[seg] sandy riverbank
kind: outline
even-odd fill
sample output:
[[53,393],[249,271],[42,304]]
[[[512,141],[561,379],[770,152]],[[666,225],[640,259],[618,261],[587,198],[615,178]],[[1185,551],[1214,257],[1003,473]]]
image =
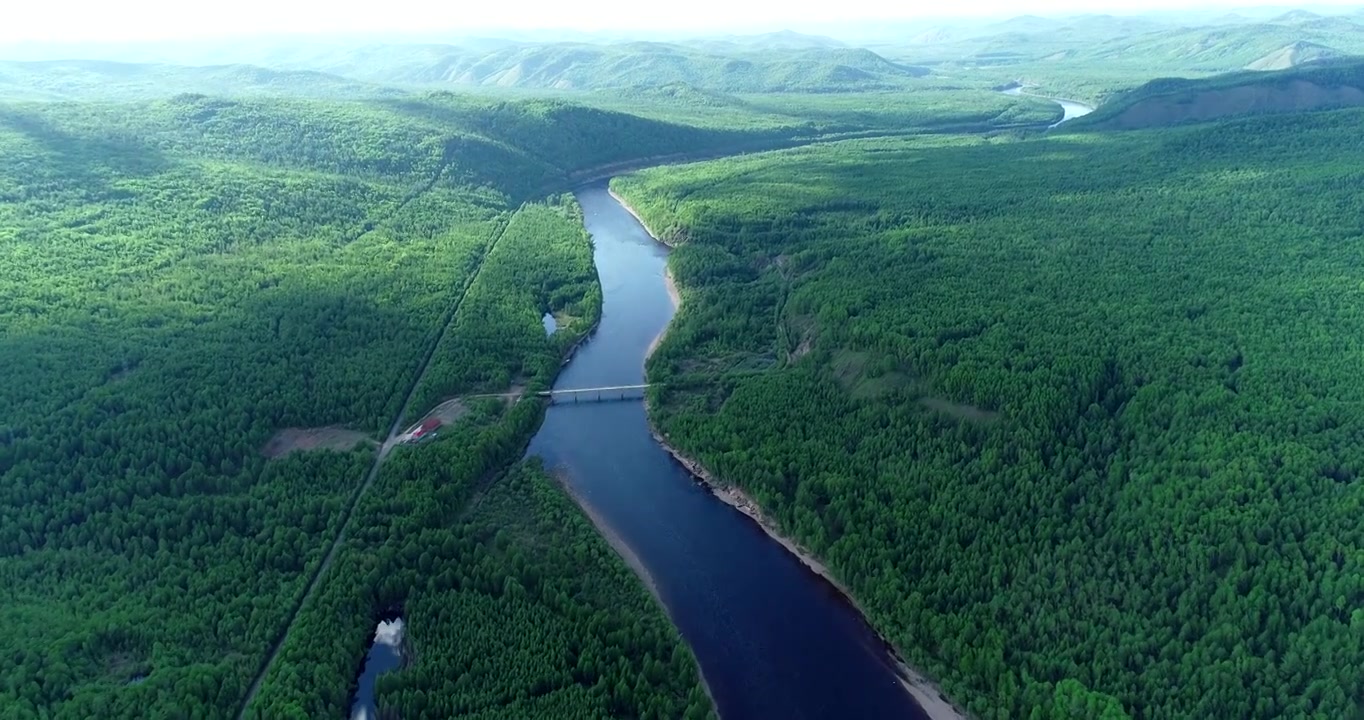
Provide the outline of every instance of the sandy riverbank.
[[[664,282],[674,310],[678,309],[681,304],[681,298],[670,268],[665,270],[664,277]],[[651,342],[646,351],[644,359],[646,362],[665,338],[671,323],[667,324]]]
[[[739,488],[719,481],[698,462],[686,456],[669,443],[656,427],[646,398],[645,403],[649,429],[655,441],[692,475],[706,485],[717,498],[735,508],[758,524],[768,536],[781,545],[811,570],[831,584],[866,619],[866,614],[848,590],[819,559],[782,533],[776,523],[765,515],[759,505]],[[893,645],[878,632],[877,636],[890,650],[889,660],[894,663],[902,685],[932,720],[967,720],[968,716],[949,701],[936,684],[904,662]],[[638,213],[620,196],[612,190],[608,190],[611,196],[638,220],[656,241],[662,242]],[[681,307],[681,297],[670,269],[665,272],[665,282],[675,310]],[[667,325],[648,347],[645,358],[649,357],[668,333]]]
[[[669,443],[655,427],[650,416],[650,431],[656,442],[692,475],[706,485],[717,498],[735,508],[758,524],[770,538],[779,543],[813,572],[829,582],[866,619],[866,614],[849,591],[819,559],[782,533],[774,521],[767,517],[753,499],[736,487],[718,482],[712,474],[697,462],[684,455]],[[908,665],[885,637],[877,631],[877,637],[892,651],[889,658],[894,664],[903,686],[932,720],[968,720],[969,716],[950,702],[936,683]]]
[[[635,552],[597,512],[594,507],[577,493],[569,479],[562,474],[563,470],[556,470],[550,474],[563,490],[587,517],[610,546],[643,583],[657,604],[669,618],[674,627],[678,627],[676,621],[672,618],[667,605],[663,601],[655,579]],[[701,667],[697,662],[697,672],[704,691],[714,707],[715,703],[712,691]]]
[[[620,204],[626,211],[632,215],[655,241],[669,247],[675,247],[672,243],[660,239],[660,235],[651,228],[648,224],[623,197],[616,193],[612,188],[608,187],[608,194]],[[675,299],[675,303],[679,302]]]
[[629,568],[641,579],[651,594],[662,605],[656,581],[641,560],[616,532],[597,512],[593,506],[584,500],[575,490],[570,480],[564,476],[562,470],[556,470],[550,474],[565,492],[582,511],[597,529],[599,533],[624,561]]
[[[608,187],[608,194],[623,208],[632,215],[655,241],[672,248],[672,245],[659,239],[659,236],[648,224],[629,204],[624,198]],[[664,275],[664,283],[675,311],[681,307],[681,297],[670,268],[666,268]],[[647,361],[666,336],[670,322],[660,332],[649,345],[645,354],[644,360]]]

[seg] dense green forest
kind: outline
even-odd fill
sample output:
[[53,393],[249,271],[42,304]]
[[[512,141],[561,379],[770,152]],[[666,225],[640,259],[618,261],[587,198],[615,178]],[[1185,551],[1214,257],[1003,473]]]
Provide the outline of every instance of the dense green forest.
[[[378,704],[385,716],[702,718],[713,714],[692,657],[663,613],[544,467],[519,461],[545,410],[536,397],[600,317],[602,299],[572,182],[667,160],[803,147],[639,174],[614,183],[678,250],[671,263],[687,301],[649,367],[657,423],[673,443],[752,495],[780,525],[825,560],[905,655],[981,718],[1338,718],[1364,715],[1364,592],[1360,333],[1359,110],[1252,117],[1211,125],[1114,134],[1103,129],[1206,120],[1210,112],[1104,125],[1152,100],[1187,109],[1247,88],[1286,90],[1292,103],[1252,109],[1295,111],[1357,102],[1359,64],[1197,81],[1151,78],[1322,62],[1351,51],[1364,32],[1355,20],[1298,16],[1195,28],[1091,17],[1060,25],[1033,17],[871,53],[812,35],[601,45],[496,42],[480,49],[399,45],[326,52],[264,69],[246,58],[203,67],[87,61],[0,64],[0,526],[1,718],[344,716],[376,619],[401,612],[409,624],[410,665],[380,678]],[[1060,113],[1051,102],[992,91],[1017,81],[1082,98],[1122,97],[1071,133],[1035,136]],[[447,422],[432,442],[392,447],[389,432],[435,412]],[[478,97],[431,89],[461,83],[500,88]],[[1302,82],[1352,101],[1303,101]]]
[[684,305],[649,367],[656,421],[671,442],[747,492],[792,536],[825,560],[903,653],[979,717],[1356,718],[1364,707],[1364,484],[1364,376],[1358,339],[1364,332],[1364,228],[1359,223],[1357,144],[1364,112],[1344,110],[1132,133],[1071,133],[1024,140],[949,137],[852,141],[639,173],[612,183],[658,232],[680,246],[670,261]]
[[431,560],[447,570],[404,607],[424,642],[414,649],[420,659],[412,668],[381,678],[382,705],[402,717],[481,718],[511,719],[628,717],[660,720],[714,718],[689,651],[634,575],[626,568],[567,497],[540,468],[520,466],[481,496],[467,523],[446,536],[454,539],[455,553],[446,540]]
[[380,676],[378,702],[381,715],[409,718],[710,718],[710,703],[699,683],[694,659],[653,599],[539,465],[520,465],[484,488],[472,485],[476,448],[510,440],[507,434],[487,431],[488,417],[473,417],[436,443],[421,447],[386,470],[386,484],[361,520],[370,531],[350,542],[319,603],[308,608],[295,631],[305,640],[288,648],[252,708],[252,718],[343,717],[379,608],[403,612],[411,638],[409,667]]
[[1123,93],[1081,120],[1076,125],[1110,129],[1126,129],[1183,124],[1222,118],[1261,114],[1286,113],[1364,105],[1364,62],[1344,60],[1277,72],[1249,72],[1231,73],[1204,79],[1160,78]]
[[[0,574],[10,591],[4,606],[4,707],[21,717],[44,711],[63,717],[126,716],[202,705],[226,710],[236,702],[337,522],[338,514],[372,460],[363,438],[391,420],[401,400],[394,387],[406,383],[451,294],[491,235],[496,214],[478,194],[435,187],[440,205],[402,204],[422,162],[436,164],[416,146],[392,172],[307,168],[306,160],[175,154],[172,140],[150,147],[113,119],[126,111],[4,109],[0,302],[4,318],[0,508]],[[354,453],[291,454],[269,462],[260,450],[279,429],[336,425],[351,428]],[[374,139],[339,136],[332,162],[356,168]],[[307,145],[277,136],[275,145],[243,144],[241,152],[304,151]],[[341,151],[348,139],[359,153]]]
[[[388,101],[227,100],[189,95],[148,103],[0,105],[0,360],[7,369],[0,386],[0,575],[9,590],[0,612],[7,633],[0,656],[0,714],[6,717],[230,716],[300,603],[429,354],[435,379],[419,389],[424,402],[473,389],[547,385],[567,348],[594,322],[601,301],[576,206],[563,198],[516,208],[581,168],[629,159],[632,145],[651,153],[727,144],[737,136],[554,103],[491,102],[444,95]],[[354,569],[390,546],[379,538],[395,527],[430,525],[435,501],[458,509],[461,493],[515,460],[539,420],[540,403],[469,402],[466,444],[438,442],[408,456],[400,449],[352,515],[348,537],[366,543],[353,553],[345,544],[315,601],[365,573]],[[581,627],[581,642],[643,622],[638,648],[575,677],[590,691],[599,677],[640,687],[627,698],[642,708],[694,704],[695,670],[689,655],[674,655],[675,636],[658,635],[663,614],[649,603],[606,608],[583,598],[571,612],[606,613],[604,623]],[[330,707],[340,707],[364,647],[313,688]],[[369,625],[398,585],[360,584],[356,622]],[[598,122],[622,144],[576,144],[568,150],[541,154],[553,133],[591,135]],[[443,483],[398,508],[391,485],[433,471]],[[261,700],[281,694],[295,670],[285,656]],[[565,331],[547,339],[537,319],[548,310],[567,320]],[[475,346],[478,374],[454,373],[458,354]],[[455,307],[481,313],[482,323],[450,322]],[[482,564],[480,579],[500,568],[498,555]],[[329,627],[320,638],[363,641]],[[300,626],[312,621],[314,601],[300,615]],[[661,676],[645,653],[668,665]]]
[[[462,416],[433,442],[398,450],[360,506],[343,548],[314,601],[306,605],[250,713],[261,718],[343,716],[376,619],[386,612],[403,611],[411,633],[416,664],[381,681],[380,711],[405,717],[704,717],[710,704],[699,688],[694,661],[652,600],[573,506],[538,468],[523,466],[503,478],[498,471],[518,458],[541,417],[541,403],[499,398],[466,399]],[[445,397],[517,388],[532,392],[549,386],[566,352],[595,324],[602,302],[579,209],[569,198],[548,205],[528,205],[515,214],[484,261],[419,387],[415,407],[429,407]],[[569,320],[549,337],[539,319],[547,311]]]

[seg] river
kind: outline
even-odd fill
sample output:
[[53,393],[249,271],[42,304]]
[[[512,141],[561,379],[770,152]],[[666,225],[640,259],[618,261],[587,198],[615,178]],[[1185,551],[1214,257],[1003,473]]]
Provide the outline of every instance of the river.
[[1094,107],[1076,101],[1049,97],[1026,92],[1025,87],[1021,85],[1001,91],[1005,94],[1017,96],[1028,95],[1045,99],[1060,105],[1063,111],[1062,118],[1047,127],[1054,128],[1063,123],[1088,114],[1094,111]]
[[[528,452],[560,472],[574,494],[617,539],[627,545],[650,576],[672,620],[694,652],[723,720],[792,719],[929,718],[903,687],[882,642],[840,593],[764,532],[755,522],[718,498],[673,459],[651,436],[642,401],[552,405]],[[646,350],[675,314],[664,280],[668,249],[655,240],[601,183],[576,192],[591,238],[605,301],[600,326],[556,380],[556,389],[641,384]]]

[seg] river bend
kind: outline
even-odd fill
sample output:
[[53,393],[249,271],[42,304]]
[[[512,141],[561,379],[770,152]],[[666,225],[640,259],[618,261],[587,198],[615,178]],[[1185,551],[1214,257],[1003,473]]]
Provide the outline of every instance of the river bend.
[[[574,494],[618,540],[627,545],[651,577],[672,620],[694,652],[723,720],[836,720],[929,718],[903,687],[882,642],[840,593],[767,535],[754,521],[720,500],[676,462],[651,436],[642,401],[552,405],[528,452],[560,472]],[[611,197],[603,182],[576,192],[591,237],[604,298],[601,324],[556,380],[556,388],[642,384],[646,350],[675,314],[664,280],[668,249],[653,239],[628,210]]]

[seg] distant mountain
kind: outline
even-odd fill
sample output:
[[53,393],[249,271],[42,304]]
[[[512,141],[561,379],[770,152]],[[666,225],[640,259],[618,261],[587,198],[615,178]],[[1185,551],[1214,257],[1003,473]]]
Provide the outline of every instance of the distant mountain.
[[[1146,13],[1134,16],[1087,14],[1053,18],[1024,15],[1001,22],[922,28],[918,36],[907,36],[888,54],[909,61],[941,66],[950,74],[952,67],[985,68],[1044,63],[1050,67],[1072,65],[1086,73],[1115,71],[1149,77],[1155,73],[1214,73],[1236,71],[1263,60],[1265,67],[1284,63],[1284,58],[1265,59],[1272,54],[1301,42],[1319,45],[1346,55],[1364,55],[1364,21],[1345,15],[1324,15],[1310,11],[1290,12],[1291,8],[1213,13],[1208,11]],[[1311,61],[1315,51],[1282,53],[1295,62]]]
[[1326,46],[1304,41],[1298,41],[1268,54],[1248,64],[1245,69],[1256,71],[1274,71],[1294,68],[1308,63],[1319,62],[1342,57],[1346,54]]
[[1026,34],[1046,32],[1062,27],[1065,23],[1058,19],[1042,17],[1034,15],[1022,15],[1000,22],[987,25],[981,28],[978,34],[985,35],[993,35],[1009,33],[1022,33]]
[[195,67],[149,63],[130,63],[89,60],[13,62],[0,61],[0,100],[117,100],[167,98],[182,93],[203,93],[221,96],[280,96],[318,98],[398,96],[401,91],[313,71],[279,71],[248,65],[230,65]]
[[948,27],[936,27],[919,32],[909,37],[907,42],[911,44],[938,44],[951,41],[957,37],[959,33]]
[[[927,69],[896,64],[866,49],[817,48],[718,53],[667,43],[635,42],[609,45],[566,43],[508,46],[489,52],[445,45],[407,46],[374,46],[299,61],[305,66],[370,82],[423,86],[474,86],[574,90],[661,86],[679,83],[714,92],[832,92],[896,87],[928,73]],[[788,42],[794,34],[782,35]]]
[[1291,48],[1302,46],[1304,55],[1309,58],[1315,53],[1311,48],[1319,45],[1340,54],[1364,54],[1364,27],[1345,18],[1333,17],[1288,24],[1278,23],[1259,23],[1174,29],[1132,37],[1117,38],[1085,47],[1072,58],[1078,62],[1122,63],[1147,68],[1169,68],[1183,71],[1226,72],[1242,69],[1259,62],[1273,63],[1269,56],[1279,53],[1295,55]]
[[714,52],[740,52],[770,50],[797,50],[846,48],[846,44],[833,38],[819,35],[806,34],[788,30],[752,35],[727,35],[715,37],[704,37],[683,41],[678,44]]
[[1329,17],[1321,17],[1292,24],[1299,30],[1305,33],[1326,36],[1333,34],[1354,35],[1364,34],[1364,19],[1339,16],[1331,16]]
[[1268,21],[1271,23],[1278,24],[1294,24],[1308,22],[1323,19],[1325,16],[1305,10],[1298,9],[1282,14]]
[[1136,35],[1171,29],[1171,24],[1139,17],[1092,14],[1066,18],[1064,24],[1055,30],[1059,34],[1097,38],[1106,38]]
[[1364,60],[1322,63],[1280,72],[1241,72],[1199,80],[1171,79],[1154,80],[1107,103],[1089,116],[1076,122],[1077,127],[1090,126],[1111,129],[1137,129],[1207,121],[1246,115],[1287,113],[1364,106]]

